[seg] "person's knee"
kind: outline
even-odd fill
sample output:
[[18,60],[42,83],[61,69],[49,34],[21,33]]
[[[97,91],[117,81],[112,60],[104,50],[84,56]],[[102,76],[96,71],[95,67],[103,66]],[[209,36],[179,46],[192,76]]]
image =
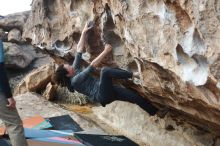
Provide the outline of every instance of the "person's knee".
[[110,67],[103,67],[101,70],[101,74],[104,75],[108,75],[111,69]]

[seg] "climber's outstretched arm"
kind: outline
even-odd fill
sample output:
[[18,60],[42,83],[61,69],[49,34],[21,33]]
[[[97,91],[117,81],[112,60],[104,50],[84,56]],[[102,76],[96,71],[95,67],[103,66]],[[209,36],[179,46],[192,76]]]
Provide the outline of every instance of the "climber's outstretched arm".
[[88,21],[85,25],[83,31],[82,29],[82,33],[79,41],[77,45],[77,51],[78,53],[82,53],[84,51],[85,45],[87,38],[87,34],[88,30],[89,30],[94,26],[90,26]]
[[112,50],[112,46],[110,44],[106,44],[104,49],[102,53],[100,55],[99,53],[99,57],[98,55],[91,63],[91,66],[96,67],[100,64],[104,57],[105,58]]

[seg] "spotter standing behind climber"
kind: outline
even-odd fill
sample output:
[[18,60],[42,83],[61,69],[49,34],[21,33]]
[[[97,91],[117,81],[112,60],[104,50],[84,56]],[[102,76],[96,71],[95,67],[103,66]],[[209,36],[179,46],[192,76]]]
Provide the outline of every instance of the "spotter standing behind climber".
[[99,80],[92,76],[93,71],[94,72],[95,68],[99,66],[101,62],[112,50],[112,46],[108,44],[105,45],[103,52],[96,57],[90,64],[88,67],[82,70],[80,66],[82,58],[82,53],[83,53],[86,41],[87,33],[93,26],[91,23],[87,23],[84,28],[81,35],[79,42],[77,46],[77,52],[75,56],[75,59],[72,65],[65,64],[59,65],[55,72],[53,76],[53,80],[58,84],[62,86],[66,86],[70,91],[74,92],[75,90],[89,97],[92,101],[101,103],[102,107],[116,100],[126,101],[137,104],[151,115],[155,115],[158,109],[155,107],[148,101],[136,93],[128,89],[122,87],[118,85],[113,84],[112,79],[127,79],[131,78],[137,74],[125,70],[107,67],[102,67],[100,76]]
[[12,95],[9,84],[5,69],[4,62],[4,52],[2,40],[3,36],[4,35],[0,36],[0,118],[4,123],[6,127],[6,129],[9,135],[12,146],[26,146],[28,145],[24,135],[24,131],[23,127],[22,122],[16,108],[16,103]]

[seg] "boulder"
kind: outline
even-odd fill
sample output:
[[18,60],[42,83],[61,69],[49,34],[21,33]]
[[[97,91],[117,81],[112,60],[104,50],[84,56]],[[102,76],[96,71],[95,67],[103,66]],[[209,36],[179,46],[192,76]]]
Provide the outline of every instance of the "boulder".
[[87,51],[91,56],[88,61],[89,62],[97,56],[103,49],[103,41],[112,44],[113,48],[113,54],[105,58],[102,64],[110,66],[117,66],[123,68],[131,68],[132,71],[139,71],[141,74],[140,85],[128,84],[125,85],[136,90],[143,96],[158,106],[166,106],[175,111],[182,113],[186,119],[190,120],[195,124],[212,132],[216,132],[220,131],[220,119],[219,84],[216,85],[214,81],[219,78],[219,59],[220,49],[219,45],[220,31],[220,22],[219,18],[220,8],[220,2],[215,0],[204,1],[202,2],[194,0],[190,1],[184,0],[176,0],[154,1],[150,0],[144,1],[118,1],[112,0],[88,1],[73,1],[75,0],[63,1],[56,0],[52,1],[36,0],[33,2],[31,14],[26,22],[23,37],[32,40],[32,44],[39,45],[46,49],[66,53],[71,49],[76,49],[75,45],[78,41],[84,24],[90,19],[94,20],[95,26],[89,33]]
[[164,105],[173,109],[183,114],[183,116],[191,122],[200,126],[215,133],[219,134],[220,129],[219,121],[220,123],[220,103],[218,98],[220,93],[219,89],[217,85],[218,83],[213,76],[208,77],[207,85],[197,87],[191,83],[182,81],[179,76],[178,76],[173,72],[169,70],[164,69],[156,63],[147,62],[143,62],[138,66],[142,66],[145,68],[141,72],[141,84],[142,88],[139,87],[141,86],[129,84],[128,82],[125,82],[125,86],[129,86],[139,92],[142,96],[147,98],[151,101],[160,105]]
[[25,23],[26,23],[26,21],[29,15],[30,11],[27,11],[23,12],[12,14],[5,16],[4,17],[0,19],[0,28],[4,29],[6,31],[10,31],[12,29],[16,28],[22,31]]
[[33,47],[30,45],[18,45],[14,43],[3,43],[5,51],[5,64],[7,68],[16,69],[23,69],[27,67],[35,58],[35,53]]
[[7,35],[6,32],[2,29],[0,29],[0,38],[4,41],[8,40],[7,39]]
[[15,95],[21,94],[25,93],[29,91],[32,92],[36,92],[46,88],[47,84],[51,81],[51,77],[53,74],[55,70],[55,65],[52,63],[50,63],[42,66],[33,71],[24,78],[18,85],[15,89],[14,94]]
[[215,146],[216,146],[220,145],[220,139],[218,138],[215,142]]
[[57,86],[56,85],[52,85],[51,82],[46,86],[45,92],[44,90],[43,97],[44,97],[48,100],[50,101],[54,100],[55,94],[56,96],[56,92]]
[[0,29],[0,36],[4,36],[5,32],[4,33],[3,29]]
[[63,56],[68,53],[71,49],[76,47],[76,43],[78,42],[81,32],[80,31],[83,27],[88,18],[92,18],[93,13],[93,8],[87,4],[87,1],[81,1],[79,5],[84,5],[83,14],[78,8],[78,1],[64,1],[62,2],[64,6],[54,4],[57,2],[53,1],[35,0],[32,4],[32,10],[30,16],[25,24],[25,28],[23,34],[23,38],[32,40],[32,44],[39,46],[41,48],[45,48],[52,51],[58,55]]
[[13,42],[21,42],[22,41],[21,34],[20,30],[19,30],[15,28],[13,29],[10,31],[9,30],[8,37],[8,41]]
[[210,70],[212,74],[216,79],[220,80],[220,55],[215,55],[217,56],[213,57],[213,61],[211,63]]
[[156,116],[152,117],[139,107],[137,105],[126,102],[116,101],[104,107],[94,107],[93,110],[94,114],[102,121],[106,123],[116,130],[130,138],[135,139],[144,143],[143,145],[156,146],[191,146],[195,145],[204,146],[212,146],[215,140],[215,136],[209,133],[205,133],[201,130],[199,130],[192,126],[181,121],[176,122],[171,118],[171,114],[169,112],[164,119],[162,119]]

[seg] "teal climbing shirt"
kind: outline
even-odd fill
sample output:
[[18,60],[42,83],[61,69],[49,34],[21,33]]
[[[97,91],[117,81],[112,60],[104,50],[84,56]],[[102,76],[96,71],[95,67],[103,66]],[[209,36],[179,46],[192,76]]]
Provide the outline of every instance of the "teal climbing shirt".
[[4,61],[4,53],[2,40],[0,38],[0,63],[3,63]]

